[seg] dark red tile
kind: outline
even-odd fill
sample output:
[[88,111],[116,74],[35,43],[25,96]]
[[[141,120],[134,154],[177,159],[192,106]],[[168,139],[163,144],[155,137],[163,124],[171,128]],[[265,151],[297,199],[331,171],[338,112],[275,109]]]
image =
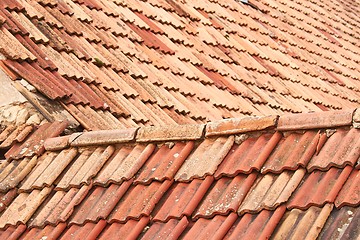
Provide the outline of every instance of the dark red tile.
[[154,180],[162,181],[166,179],[171,180],[175,175],[178,170],[189,155],[194,147],[194,142],[188,142],[186,143],[178,142],[171,148],[167,147],[169,146],[164,145],[157,150],[148,160],[139,171],[135,179],[134,183],[148,183]]
[[109,222],[116,222],[114,221],[124,222],[130,219],[138,219],[143,216],[149,216],[152,211],[163,195],[171,185],[172,181],[167,180],[162,183],[156,182],[152,182],[150,185],[146,186],[138,184],[130,187],[125,195],[120,200],[108,218]]
[[354,169],[348,178],[337,197],[335,201],[335,207],[340,208],[347,205],[348,206],[358,206],[360,202],[360,170],[358,170]]
[[[320,134],[320,132],[314,131],[307,131],[303,133],[293,133],[284,138],[279,142],[277,146],[273,151],[264,165],[261,170],[262,173],[272,172],[279,173],[286,169],[289,170],[295,170],[299,167],[306,167],[308,162],[310,161],[312,157],[318,149],[319,145],[320,138],[324,137],[324,134]],[[293,151],[289,151],[290,148]]]
[[352,170],[351,166],[347,166],[343,169],[339,169],[332,167],[328,171],[324,172],[316,170],[307,175],[302,183],[292,195],[288,202],[287,207],[291,209],[293,208],[306,209],[310,206],[314,205],[317,206],[321,206],[327,203],[333,203],[336,197],[342,188],[349,176]]
[[251,137],[247,139],[240,144],[234,144],[234,145],[220,165],[215,173],[215,177],[218,178],[222,176],[234,176],[239,173],[249,173],[254,170],[260,171],[261,168],[267,159],[282,137],[281,133],[278,132],[274,134],[263,134],[258,137]]
[[125,236],[129,239],[137,239],[144,231],[149,221],[149,217],[141,217],[140,220],[134,220],[130,219],[124,223],[120,223],[116,222],[112,223],[105,228],[102,233],[99,237],[99,239],[104,240],[110,239],[117,238],[120,236]]
[[212,183],[214,179],[210,175],[203,180],[195,179],[189,183],[174,183],[164,195],[155,208],[152,214],[154,221],[160,221],[165,222],[172,218],[176,218],[179,219],[183,216],[191,216],[195,209],[199,204],[205,195]]
[[151,225],[146,227],[144,232],[146,232],[140,237],[143,239],[174,239],[179,239],[179,238],[184,230],[187,226],[189,222],[186,217],[181,218],[181,220],[173,219],[172,219],[166,222],[156,222]]

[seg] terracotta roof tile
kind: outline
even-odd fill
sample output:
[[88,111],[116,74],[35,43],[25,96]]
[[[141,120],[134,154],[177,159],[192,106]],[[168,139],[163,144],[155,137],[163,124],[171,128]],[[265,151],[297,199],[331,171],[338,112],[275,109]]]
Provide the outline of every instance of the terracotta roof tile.
[[285,213],[273,235],[271,235],[275,238],[285,238],[290,239],[303,238],[306,233],[306,237],[313,238],[317,238],[319,234],[331,212],[333,208],[333,204],[327,204],[322,208],[314,207],[310,207],[308,210],[304,211],[298,209],[294,209],[290,211]]
[[319,236],[320,239],[335,239],[340,237],[344,238],[353,239],[360,235],[358,227],[359,221],[359,212],[358,208],[348,207],[344,207],[340,209],[334,209],[329,216],[325,225]]
[[108,219],[111,222],[119,221],[120,222],[124,222],[130,219],[138,219],[142,216],[149,216],[151,212],[164,194],[172,184],[172,181],[166,180],[162,183],[158,182],[152,182],[149,186],[139,185],[131,186],[129,190],[119,202]]
[[229,137],[219,137],[216,139],[206,139],[188,158],[184,163],[175,176],[175,180],[180,181],[189,181],[194,178],[202,178],[207,175],[212,175],[215,171],[217,167],[222,161],[225,157],[228,152],[231,148],[234,142],[234,137],[233,136]]
[[332,203],[350,175],[352,168],[349,166],[347,166],[343,169],[331,168],[326,172],[316,170],[306,176],[302,182],[292,196],[288,203],[288,208],[292,209],[293,208],[305,209],[313,205],[318,206],[322,205],[327,202]]

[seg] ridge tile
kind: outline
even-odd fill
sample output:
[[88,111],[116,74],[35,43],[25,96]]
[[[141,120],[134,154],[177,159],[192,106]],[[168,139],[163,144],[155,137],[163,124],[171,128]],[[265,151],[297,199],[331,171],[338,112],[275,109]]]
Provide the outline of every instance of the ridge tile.
[[277,130],[282,131],[292,130],[309,129],[326,128],[330,128],[342,126],[351,126],[353,121],[353,114],[354,110],[343,110],[345,111],[325,112],[308,113],[298,114],[291,114],[280,116],[278,121]]
[[248,132],[262,130],[273,127],[275,127],[277,122],[278,116],[268,116],[264,117],[247,117],[239,119],[228,119],[212,122],[206,124],[206,132],[205,136],[223,135],[243,133]]
[[137,133],[136,137],[136,141],[141,142],[161,141],[182,140],[195,140],[203,138],[203,132],[206,125],[200,124],[196,124],[194,125],[170,125],[158,127],[157,126],[145,127],[140,128]]

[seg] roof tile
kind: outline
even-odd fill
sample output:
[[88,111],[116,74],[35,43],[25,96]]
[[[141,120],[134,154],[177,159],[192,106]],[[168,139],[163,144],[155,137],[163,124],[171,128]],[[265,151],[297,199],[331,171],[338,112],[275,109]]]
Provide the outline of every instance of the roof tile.
[[[272,237],[282,239],[301,239],[305,237],[312,239],[316,239],[318,236],[333,208],[333,204],[325,204],[324,208],[320,208],[312,206],[308,210],[304,211],[298,209],[294,209],[286,213],[281,220],[278,227],[275,231]],[[306,236],[303,235],[306,234]]]
[[121,183],[122,181],[131,179],[138,171],[148,159],[151,155],[155,149],[155,144],[150,144],[148,145],[137,145],[134,147],[126,146],[116,149],[116,150],[112,157],[108,160],[107,164],[103,167],[94,180],[94,184],[99,185],[106,185],[111,182],[116,183]]
[[253,131],[261,130],[276,126],[277,116],[268,116],[266,117],[252,117],[237,119],[229,119],[208,123],[206,126],[206,136],[220,135],[235,134]]
[[[123,182],[121,185],[111,184],[106,188],[98,186],[92,189],[82,201],[80,205],[75,209],[74,213],[69,220],[70,223],[75,224],[81,225],[89,221],[94,222],[98,221],[100,219],[106,219],[129,188],[131,186],[132,180]],[[96,207],[97,211],[93,211]]]
[[360,154],[360,142],[359,137],[360,131],[356,129],[345,130],[343,129],[337,129],[335,133],[331,135],[324,145],[321,151],[311,159],[307,167],[309,171],[313,171],[315,169],[328,169],[331,167],[344,167],[345,165],[349,165],[353,166],[359,158]]
[[166,179],[171,180],[179,169],[183,163],[187,158],[194,147],[194,142],[190,141],[185,143],[181,142],[177,142],[174,146],[170,148],[165,145],[162,146],[155,152],[153,154],[138,172],[135,178],[135,183],[148,183],[154,180],[162,181]]
[[193,140],[200,139],[203,135],[203,131],[206,126],[199,124],[195,125],[186,125],[170,126],[172,125],[157,127],[146,127],[140,128],[135,139],[140,142],[158,141],[177,140]]
[[200,202],[204,196],[214,180],[210,175],[203,180],[195,179],[190,183],[184,183],[178,182],[174,183],[164,195],[152,213],[154,221],[158,221],[165,222],[173,218],[179,219],[183,216],[191,216],[193,212]]
[[359,208],[348,207],[346,206],[339,209],[334,209],[331,213],[326,222],[319,236],[319,239],[330,239],[332,240],[341,238],[346,239],[356,239],[360,235],[360,231],[358,227],[359,225],[360,213]]
[[41,189],[46,186],[50,187],[54,182],[62,173],[69,163],[75,158],[77,153],[78,153],[76,149],[71,149],[67,150],[64,150],[58,154],[53,153],[45,154],[41,156],[33,170],[26,178],[21,185],[19,191],[28,191],[34,188]]
[[253,213],[258,212],[263,209],[273,210],[282,203],[287,202],[304,177],[306,171],[302,168],[293,172],[285,171],[278,175],[268,174],[259,176],[252,186],[242,203],[238,210],[239,215],[247,212]]
[[358,170],[354,169],[348,178],[348,179],[345,184],[342,188],[340,192],[335,201],[335,205],[337,208],[341,208],[345,205],[355,206],[359,205],[360,201],[360,170]]
[[148,186],[140,185],[131,186],[128,191],[123,198],[122,198],[114,209],[112,213],[108,218],[110,222],[116,222],[114,221],[124,222],[130,219],[138,219],[143,216],[149,216],[151,212],[160,199],[167,190],[171,185],[173,181],[165,180],[163,183],[153,182]]
[[229,178],[225,177],[218,179],[212,186],[204,197],[202,202],[199,205],[197,209],[193,214],[194,218],[204,217],[207,218],[211,217],[215,215],[225,215],[231,212],[236,212],[242,202],[250,189],[256,178],[256,172],[249,175],[245,175],[241,174],[233,178]]
[[293,194],[291,198],[289,199],[287,207],[291,209],[294,208],[305,209],[313,205],[317,206],[321,206],[326,203],[330,203],[334,202],[337,195],[350,175],[352,168],[349,166],[347,166],[343,169],[331,168],[326,172],[316,170],[306,176],[301,184]]
[[41,204],[49,194],[51,190],[51,188],[46,187],[41,190],[34,190],[29,193],[21,193],[16,197],[8,208],[3,213],[0,218],[0,228],[3,228],[9,225],[16,225],[20,223],[26,224],[36,210]]
[[149,221],[149,217],[141,217],[140,221],[130,219],[125,223],[121,223],[115,222],[111,224],[106,228],[105,228],[103,232],[99,237],[99,239],[104,240],[113,238],[113,236],[127,236],[128,239],[135,239],[142,233],[146,226]]
[[179,239],[185,228],[188,226],[189,222],[186,217],[184,217],[180,220],[175,219],[171,219],[167,222],[155,222],[151,225],[146,227],[149,229],[143,228],[147,231],[142,236],[143,239],[153,239],[157,238],[166,239]]
[[[326,137],[326,135],[316,131],[307,131],[304,133],[297,133],[295,132],[281,139],[277,146],[273,151],[264,165],[261,169],[262,174],[263,173],[271,172],[280,173],[285,169],[290,170],[295,170],[299,167],[306,167],[308,163],[312,158],[315,152],[319,151],[319,144],[320,138]],[[291,147],[292,151],[288,151]]]
[[174,177],[176,181],[189,181],[194,178],[202,178],[207,175],[212,175],[216,170],[218,166],[223,160],[227,154],[230,150],[234,142],[234,136],[227,137],[219,137],[215,139],[205,139],[189,157],[184,163]]
[[70,187],[77,187],[83,184],[89,184],[93,177],[97,175],[97,174],[107,161],[111,157],[115,150],[116,149],[112,146],[105,147],[107,148],[101,147],[95,148],[97,149],[93,151],[87,151],[81,152],[78,156],[68,167],[67,171],[61,178],[57,184],[56,187],[57,190],[63,189],[67,189]]
[[280,130],[293,130],[304,129],[325,128],[329,128],[341,126],[347,126],[352,125],[352,118],[354,110],[347,110],[345,111],[339,111],[335,114],[331,112],[315,113],[311,113],[298,115],[292,114],[294,115],[285,115],[280,117],[278,122],[277,129]]
[[258,137],[251,137],[247,139],[240,144],[234,144],[225,158],[219,166],[215,173],[215,177],[218,178],[222,176],[234,176],[239,173],[249,173],[254,170],[260,170],[262,166],[278,143],[282,137],[282,133],[277,132],[273,134],[264,134]]

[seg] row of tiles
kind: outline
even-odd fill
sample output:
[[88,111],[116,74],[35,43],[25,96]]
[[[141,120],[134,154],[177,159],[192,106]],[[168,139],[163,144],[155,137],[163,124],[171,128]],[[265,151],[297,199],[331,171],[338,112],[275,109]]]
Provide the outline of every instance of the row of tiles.
[[131,179],[135,176],[135,183],[149,183],[154,180],[173,180],[186,182],[196,178],[202,178],[208,175],[214,175],[216,179],[225,176],[234,176],[240,173],[248,174],[254,171],[264,173],[281,173],[285,170],[296,170],[303,166],[309,173],[317,169],[324,171],[332,167],[343,168],[348,165],[359,169],[360,141],[358,137],[360,130],[354,128],[348,129],[338,129],[334,131],[324,131],[308,130],[301,133],[294,132],[284,136],[281,132],[265,133],[255,136],[234,137],[233,135],[207,138],[200,141],[180,141],[169,144],[157,145],[153,143],[135,143],[87,147],[73,147],[55,152],[45,151],[43,144],[45,139],[58,135],[67,127],[62,121],[43,125],[23,143],[17,143],[4,155],[18,160],[1,162],[1,179],[0,188],[3,192],[17,186],[23,191],[50,186],[56,183],[57,189],[63,190],[73,186],[79,186],[84,183],[89,184],[92,180],[95,184],[104,186],[111,182],[120,183],[125,180]]
[[208,176],[204,179],[195,179],[187,183],[168,180],[162,182],[154,181],[148,185],[134,184],[134,180],[128,180],[119,185],[111,184],[106,187],[89,185],[83,185],[79,188],[71,188],[67,191],[57,190],[52,187],[44,187],[27,192],[19,192],[14,188],[5,194],[1,194],[1,205],[0,228],[20,223],[29,225],[31,227],[42,227],[48,224],[52,225],[61,222],[82,225],[87,222],[93,222],[99,219],[106,219],[110,221],[126,222],[130,219],[138,219],[142,216],[150,216],[153,221],[167,222],[171,219],[179,219],[183,216],[190,217],[194,220],[201,218],[210,218],[217,215],[225,215],[231,212],[237,212],[239,216],[248,213],[257,213],[263,210],[273,210],[282,204],[288,209],[307,209],[312,206],[322,206],[326,203],[332,203],[338,208],[346,206],[358,206],[360,202],[360,171],[347,166],[343,169],[331,168],[325,172],[316,170],[310,174],[305,174],[305,169],[299,169],[294,172],[290,171],[285,171],[278,175],[269,173],[264,175],[254,173],[246,175],[240,174],[234,177],[225,177],[215,180],[213,176]]
[[311,207],[306,210],[302,210],[294,209],[290,211],[281,206],[272,211],[264,210],[257,214],[246,214],[240,217],[233,213],[226,215],[217,215],[210,219],[202,218],[195,221],[184,216],[180,219],[173,219],[166,222],[153,222],[148,217],[144,216],[136,220],[130,220],[124,223],[114,222],[108,223],[104,220],[99,220],[95,222],[88,222],[82,226],[59,223],[55,226],[49,225],[39,228],[29,228],[25,225],[11,226],[5,230],[0,231],[1,239],[105,239],[206,239],[305,239],[357,239],[360,235],[358,226],[359,222],[359,208],[345,207],[338,209],[334,208],[332,204],[327,204],[322,207]]

